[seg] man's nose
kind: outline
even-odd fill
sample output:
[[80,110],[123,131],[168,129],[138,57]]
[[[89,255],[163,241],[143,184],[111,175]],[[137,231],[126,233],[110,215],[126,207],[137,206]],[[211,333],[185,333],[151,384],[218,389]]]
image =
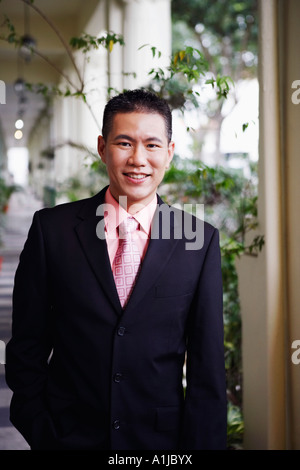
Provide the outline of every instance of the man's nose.
[[138,166],[142,166],[146,165],[147,161],[147,154],[146,150],[143,145],[136,145],[134,146],[133,147],[132,152],[129,158],[128,163],[132,165]]

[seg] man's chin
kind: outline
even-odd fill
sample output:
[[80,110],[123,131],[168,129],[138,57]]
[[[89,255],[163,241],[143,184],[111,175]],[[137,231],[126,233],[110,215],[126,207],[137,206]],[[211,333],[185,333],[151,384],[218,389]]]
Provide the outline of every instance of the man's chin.
[[142,191],[138,192],[139,191],[135,192],[133,193],[135,194],[129,193],[127,193],[127,208],[134,209],[135,212],[142,210],[145,206],[149,204],[153,198],[156,192],[152,193],[143,193]]

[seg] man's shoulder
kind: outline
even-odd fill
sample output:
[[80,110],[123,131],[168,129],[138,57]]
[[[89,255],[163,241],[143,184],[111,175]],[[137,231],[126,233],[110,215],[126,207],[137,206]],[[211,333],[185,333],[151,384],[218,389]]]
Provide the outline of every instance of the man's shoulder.
[[205,221],[203,208],[198,205],[198,212],[191,204],[181,207],[175,206],[171,206],[165,203],[160,203],[157,213],[154,226],[154,238],[174,238],[182,241],[186,250],[200,251],[203,248],[208,247],[215,236],[218,240],[218,230],[211,224]]
[[76,201],[60,203],[52,207],[45,207],[39,210],[39,215],[48,217],[49,216],[55,216],[60,214],[75,213],[79,211],[85,204],[89,202],[92,198],[86,198],[84,199],[76,200]]
[[188,224],[192,227],[196,227],[203,226],[204,230],[208,233],[212,233],[218,229],[215,226],[205,220],[205,216],[203,206],[202,204],[183,204],[182,206],[178,205],[170,205],[165,202],[161,200],[158,210],[162,213],[173,214],[174,220],[176,223],[183,224]]
[[83,218],[90,215],[96,215],[97,206],[101,203],[103,195],[103,190],[98,193],[88,198],[82,199],[75,201],[62,203],[50,208],[48,207],[43,208],[38,211],[38,214],[41,220],[52,220],[72,218],[76,217]]

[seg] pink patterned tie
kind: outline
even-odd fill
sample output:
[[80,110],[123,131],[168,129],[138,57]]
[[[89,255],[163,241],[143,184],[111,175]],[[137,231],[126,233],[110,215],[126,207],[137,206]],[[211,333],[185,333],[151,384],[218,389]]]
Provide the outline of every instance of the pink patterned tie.
[[139,270],[141,259],[137,246],[132,239],[132,232],[137,230],[139,223],[133,218],[128,216],[119,226],[119,244],[113,264],[113,273],[117,290],[119,295],[121,305],[124,307],[131,294]]

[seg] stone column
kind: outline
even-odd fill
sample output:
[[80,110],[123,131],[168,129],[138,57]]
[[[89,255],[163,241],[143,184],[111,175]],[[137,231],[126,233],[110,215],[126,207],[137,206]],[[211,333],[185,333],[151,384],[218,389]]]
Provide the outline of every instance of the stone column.
[[[138,74],[136,79],[129,75],[124,77],[124,88],[135,88],[146,84],[149,79],[148,72],[154,67],[158,66],[163,67],[168,64],[171,52],[171,4],[170,0],[122,0],[123,7],[124,11],[123,16],[123,32],[125,43],[123,58],[123,68],[124,72],[129,73],[134,72]],[[162,52],[162,56],[160,60],[152,57],[152,53],[150,47],[155,47]],[[139,50],[139,48],[145,44],[149,45]]]
[[259,74],[260,100],[259,191],[259,233],[265,234],[265,246],[257,258],[242,258],[238,264],[242,319],[242,339],[244,407],[245,432],[244,447],[248,449],[300,449],[300,364],[292,362],[292,342],[300,339],[300,318],[299,314],[300,296],[300,226],[299,211],[300,191],[299,186],[300,164],[299,157],[300,135],[299,131],[300,117],[300,105],[292,101],[294,91],[292,84],[300,78],[300,64],[298,59],[300,46],[299,28],[300,4],[298,0],[260,0],[260,38],[259,42],[260,56]]
[[[299,215],[300,191],[299,179],[300,175],[300,160],[299,156],[300,140],[299,130],[300,126],[300,63],[299,59],[300,43],[299,27],[300,9],[300,0],[279,1],[280,8],[279,12],[281,44],[279,67],[281,79],[281,111],[282,117],[281,121],[282,143],[282,170],[284,186],[283,203],[283,223],[285,238],[285,265],[286,281],[285,288],[287,333],[286,342],[287,373],[286,382],[287,386],[288,438],[289,448],[295,450],[300,448],[300,349],[298,344],[298,352],[291,346],[295,342],[300,342],[300,219]],[[292,356],[295,352],[293,362]]]
[[278,53],[276,41],[278,34],[276,0],[260,0],[260,39],[259,46],[260,52],[259,77],[260,93],[259,128],[260,132],[259,153],[259,232],[265,235],[265,246],[257,258],[243,257],[238,264],[240,298],[241,302],[242,322],[243,391],[243,403],[245,427],[244,445],[245,449],[285,449],[285,377],[283,297],[282,244],[281,193],[280,131],[278,65]]

